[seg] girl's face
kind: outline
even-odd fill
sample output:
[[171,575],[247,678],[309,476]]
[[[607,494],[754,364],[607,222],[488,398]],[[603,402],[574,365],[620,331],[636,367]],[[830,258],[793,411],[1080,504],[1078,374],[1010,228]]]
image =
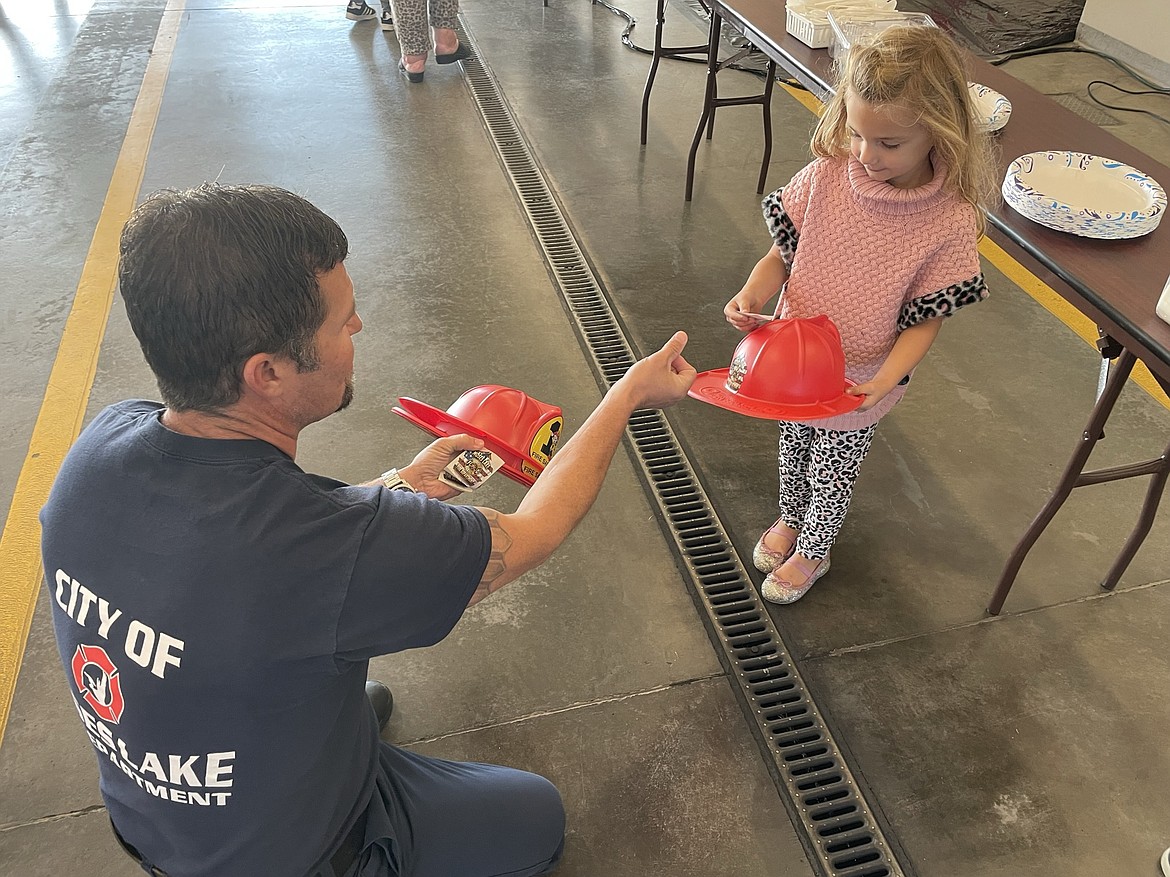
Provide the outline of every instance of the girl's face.
[[871,179],[887,182],[898,188],[915,188],[931,181],[934,173],[928,156],[933,146],[933,139],[928,130],[909,110],[895,105],[875,106],[848,92],[845,97],[846,121],[852,155],[862,164]]

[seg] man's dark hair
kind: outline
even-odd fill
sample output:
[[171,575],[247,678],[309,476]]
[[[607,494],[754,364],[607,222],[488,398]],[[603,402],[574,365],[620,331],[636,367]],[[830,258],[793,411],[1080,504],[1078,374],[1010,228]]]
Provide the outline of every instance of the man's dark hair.
[[185,191],[163,190],[152,195],[135,209],[123,230],[120,245],[119,283],[130,324],[154,373],[164,402],[174,410],[218,411],[240,400],[242,365],[257,352],[288,357],[303,372],[319,367],[313,338],[327,315],[317,278],[342,262],[348,254],[348,240],[336,222],[302,197],[278,188],[260,185],[226,186],[206,184]]

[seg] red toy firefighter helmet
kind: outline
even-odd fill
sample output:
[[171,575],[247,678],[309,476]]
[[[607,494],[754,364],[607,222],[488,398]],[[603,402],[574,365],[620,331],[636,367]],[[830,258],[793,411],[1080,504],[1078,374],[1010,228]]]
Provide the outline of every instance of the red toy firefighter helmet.
[[504,459],[503,473],[525,486],[531,486],[555,453],[563,426],[562,410],[558,407],[541,402],[518,390],[498,385],[483,385],[468,389],[445,411],[408,397],[400,397],[394,412],[433,435],[444,437],[464,433],[483,440],[486,448]]
[[736,347],[730,368],[710,370],[699,374],[689,392],[692,398],[752,417],[792,421],[812,421],[851,412],[861,405],[865,397],[845,395],[844,391],[855,384],[845,378],[845,363],[838,330],[829,317],[820,315],[812,318],[791,318],[774,320],[747,334]]

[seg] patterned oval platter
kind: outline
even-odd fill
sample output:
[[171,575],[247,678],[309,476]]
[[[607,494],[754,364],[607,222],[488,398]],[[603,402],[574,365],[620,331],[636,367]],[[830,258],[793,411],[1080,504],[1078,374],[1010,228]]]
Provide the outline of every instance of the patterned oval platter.
[[1009,205],[1026,218],[1053,229],[1091,238],[1118,239],[1138,237],[1152,232],[1158,225],[1167,207],[1166,191],[1151,177],[1122,162],[1079,152],[1052,151],[1031,153],[1018,157],[1009,165],[1002,187],[1002,194]]
[[986,131],[998,131],[1007,124],[1012,110],[1012,106],[1009,100],[1003,95],[984,85],[977,83],[967,83],[979,125]]

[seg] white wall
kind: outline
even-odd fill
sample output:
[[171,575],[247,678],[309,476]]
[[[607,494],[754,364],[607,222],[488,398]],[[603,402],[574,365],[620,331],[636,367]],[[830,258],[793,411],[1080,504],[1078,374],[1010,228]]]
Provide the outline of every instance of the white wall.
[[[1086,0],[1078,36],[1087,45],[1115,55],[1164,84],[1170,71],[1170,3],[1166,0]],[[1128,46],[1132,51],[1117,52]]]

